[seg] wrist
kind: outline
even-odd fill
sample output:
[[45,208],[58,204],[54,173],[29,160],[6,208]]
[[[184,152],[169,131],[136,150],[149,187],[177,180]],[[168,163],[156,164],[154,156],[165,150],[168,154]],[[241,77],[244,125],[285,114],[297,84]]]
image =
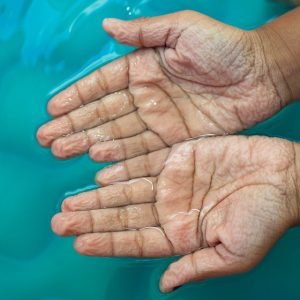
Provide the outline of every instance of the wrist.
[[[296,9],[296,11],[286,15],[266,25],[255,30],[256,35],[260,45],[262,54],[268,71],[268,75],[272,82],[283,105],[286,105],[300,98],[300,48],[299,44],[300,36],[300,22],[297,20],[290,20],[293,19],[290,15],[298,15],[295,17],[300,17],[300,10]],[[291,30],[289,28],[296,24],[298,28]]]

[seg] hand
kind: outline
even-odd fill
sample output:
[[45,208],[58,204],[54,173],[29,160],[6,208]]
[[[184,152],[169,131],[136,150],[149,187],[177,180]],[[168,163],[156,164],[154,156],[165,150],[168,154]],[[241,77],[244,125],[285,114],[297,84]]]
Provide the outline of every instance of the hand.
[[48,108],[49,113],[56,118],[40,128],[37,135],[39,142],[46,147],[52,145],[52,152],[59,158],[67,158],[90,150],[91,157],[97,161],[113,161],[125,159],[152,152],[191,138],[209,135],[223,135],[237,132],[249,127],[271,116],[285,104],[269,75],[260,40],[256,31],[245,31],[225,25],[198,13],[187,11],[155,18],[143,19],[127,22],[109,19],[104,22],[104,29],[120,42],[142,48],[129,55],[107,65],[79,81],[57,95],[50,102]]
[[103,256],[117,256],[154,257],[178,255],[185,255],[167,269],[161,280],[161,291],[168,292],[179,286],[188,282],[247,271],[256,265],[287,228],[299,222],[299,212],[296,183],[295,147],[293,143],[282,140],[257,137],[219,137],[187,142],[174,146],[172,150],[166,149],[119,163],[101,171],[97,177],[98,182],[108,186],[71,197],[65,200],[62,205],[62,213],[57,214],[52,221],[52,228],[58,235],[77,235],[75,246],[76,250],[85,255]]

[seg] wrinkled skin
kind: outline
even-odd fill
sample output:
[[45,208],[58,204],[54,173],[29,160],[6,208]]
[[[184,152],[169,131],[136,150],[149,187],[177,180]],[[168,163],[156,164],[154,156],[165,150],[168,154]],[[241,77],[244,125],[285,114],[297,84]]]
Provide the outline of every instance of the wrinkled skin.
[[141,19],[129,22],[108,19],[104,23],[104,29],[120,42],[139,47],[140,49],[103,67],[79,81],[57,95],[49,102],[48,112],[56,118],[40,128],[37,135],[39,142],[45,146],[51,146],[54,154],[60,158],[67,158],[89,151],[92,158],[98,161],[116,161],[156,151],[191,138],[209,135],[224,135],[237,132],[249,127],[269,117],[286,104],[280,96],[269,75],[260,40],[256,31],[244,31],[221,23],[195,12],[186,11],[178,13],[150,19]]
[[59,235],[76,235],[75,248],[80,254],[99,256],[113,256],[156,257],[178,255],[185,255],[176,262],[171,264],[162,277],[160,285],[162,291],[168,292],[185,283],[217,276],[227,275],[246,271],[255,266],[278,239],[289,227],[299,222],[299,214],[296,183],[295,151],[293,143],[282,140],[258,137],[212,137],[183,143],[139,157],[126,160],[101,171],[97,174],[97,181],[105,187],[68,198],[62,203],[62,213],[57,214],[52,221],[52,229]]

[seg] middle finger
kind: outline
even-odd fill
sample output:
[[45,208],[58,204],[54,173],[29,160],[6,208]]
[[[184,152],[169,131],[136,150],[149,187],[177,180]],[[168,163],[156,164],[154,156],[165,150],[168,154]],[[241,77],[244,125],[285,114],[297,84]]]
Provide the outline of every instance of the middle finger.
[[91,191],[85,192],[79,194],[65,199],[62,204],[62,211],[64,212],[92,210],[107,208],[111,208],[135,204],[150,203],[155,201],[156,185],[156,178],[152,177],[143,178],[132,180],[127,182],[114,184],[106,187],[96,189]]

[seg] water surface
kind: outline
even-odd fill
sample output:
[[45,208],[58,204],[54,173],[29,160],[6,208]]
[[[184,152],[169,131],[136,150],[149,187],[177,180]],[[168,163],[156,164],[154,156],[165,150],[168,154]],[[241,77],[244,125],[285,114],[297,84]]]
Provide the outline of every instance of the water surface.
[[[129,299],[133,300],[186,299],[231,299],[300,299],[299,280],[300,261],[299,257],[300,239],[300,229],[291,230],[257,269],[247,274],[189,285],[169,295],[162,295],[158,289],[159,276],[171,259],[146,260],[81,257],[72,248],[72,238],[58,238],[50,230],[50,219],[57,210],[65,195],[94,187],[94,174],[105,165],[93,163],[85,156],[67,161],[59,161],[53,158],[49,151],[39,147],[35,138],[36,128],[49,119],[45,107],[50,97],[67,85],[98,67],[133,50],[116,43],[101,30],[100,23],[106,17],[133,18],[139,16],[151,16],[184,9],[198,10],[225,22],[247,29],[257,27],[282,13],[289,8],[266,0],[195,0],[191,1],[181,0],[93,0],[0,0],[0,191],[0,300],[106,300]],[[300,140],[300,105],[294,104],[273,119],[249,132]]]

